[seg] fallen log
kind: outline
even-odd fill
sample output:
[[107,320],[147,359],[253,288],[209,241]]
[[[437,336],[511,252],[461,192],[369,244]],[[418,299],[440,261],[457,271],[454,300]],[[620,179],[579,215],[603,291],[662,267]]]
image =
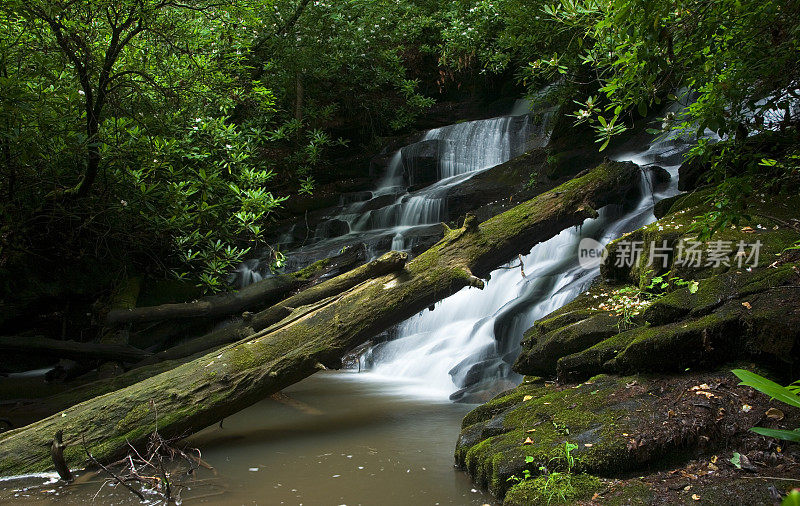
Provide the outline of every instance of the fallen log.
[[374,260],[345,273],[300,292],[265,310],[249,317],[244,321],[230,325],[220,330],[192,340],[151,356],[136,364],[134,368],[113,378],[107,378],[76,387],[49,397],[22,403],[0,410],[0,414],[14,421],[15,427],[30,423],[87,400],[131,385],[150,377],[172,369],[193,358],[197,358],[207,351],[242,339],[279,321],[290,314],[294,308],[314,303],[345,291],[369,279],[402,269],[408,257],[403,253],[393,253]]
[[638,186],[639,169],[631,163],[607,162],[590,172],[478,225],[474,216],[468,216],[462,229],[446,229],[444,239],[406,265],[404,270],[366,281],[341,294],[295,310],[281,322],[249,338],[118,391],[97,397],[27,426],[0,434],[0,475],[44,471],[52,466],[47,448],[56,430],[63,430],[66,447],[64,457],[70,466],[79,466],[85,461],[77,443],[85,438],[87,447],[98,460],[107,460],[125,451],[129,444],[142,445],[155,428],[166,438],[190,435],[326,367],[337,367],[346,352],[384,329],[411,316],[466,286],[483,287],[482,276],[540,242],[551,238],[567,227],[580,225],[586,219],[597,215],[595,209],[612,202],[619,203]]
[[145,359],[144,364],[154,363],[158,361],[179,359],[218,346],[238,341],[252,334],[280,321],[290,315],[295,308],[312,304],[345,291],[365,281],[402,269],[408,259],[404,252],[381,257],[341,275],[304,290],[266,309],[254,314],[245,314],[241,322],[234,323],[213,332],[185,342]]
[[274,304],[284,298],[290,293],[304,286],[309,286],[323,276],[351,269],[365,260],[365,246],[363,245],[349,247],[337,256],[321,260],[291,274],[281,274],[267,278],[247,286],[237,291],[208,297],[194,302],[165,304],[156,306],[121,309],[110,309],[104,323],[109,326],[114,326],[129,323],[137,324],[187,318],[224,316],[234,314],[258,306],[262,307]]
[[59,340],[41,337],[13,336],[0,336],[0,351],[23,353],[34,353],[38,355],[43,355],[80,360],[112,360],[130,363],[136,363],[148,358],[153,354],[128,345],[120,344]]

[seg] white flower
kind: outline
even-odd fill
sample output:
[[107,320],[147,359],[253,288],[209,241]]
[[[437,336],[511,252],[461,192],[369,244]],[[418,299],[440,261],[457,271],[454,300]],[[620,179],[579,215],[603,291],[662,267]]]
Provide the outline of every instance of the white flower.
[[124,199],[120,201],[120,203],[123,207],[127,207],[128,204],[126,200],[125,201]]
[[78,90],[78,93],[81,95],[85,95],[85,92],[82,90]]

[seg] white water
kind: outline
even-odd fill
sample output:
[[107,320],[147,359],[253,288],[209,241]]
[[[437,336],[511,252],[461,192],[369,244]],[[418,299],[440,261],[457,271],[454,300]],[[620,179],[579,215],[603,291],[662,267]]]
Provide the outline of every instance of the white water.
[[[428,131],[420,142],[397,151],[391,158],[386,175],[372,195],[376,197],[397,193],[398,188],[403,188],[403,174],[414,174],[414,151],[423,149],[427,142],[435,141],[437,165],[437,181],[424,189],[412,194],[404,191],[398,195],[394,203],[362,214],[358,213],[365,203],[347,207],[336,219],[348,222],[352,231],[362,234],[366,232],[384,232],[404,233],[404,228],[441,222],[445,216],[445,197],[449,189],[465,181],[474,174],[500,164],[523,153],[534,146],[546,143],[545,128],[532,128],[529,115],[523,114],[518,116],[509,116],[465,122]],[[416,184],[410,175],[410,184]]]
[[[386,172],[373,191],[366,192],[368,199],[359,193],[358,199],[342,198],[340,211],[319,224],[304,245],[287,253],[290,264],[287,269],[299,268],[316,260],[337,254],[344,246],[364,242],[374,257],[391,249],[410,250],[419,238],[432,235],[430,227],[448,219],[446,197],[449,191],[482,171],[500,164],[548,141],[547,124],[552,110],[540,111],[541,120],[532,123],[528,101],[518,101],[511,115],[483,120],[469,121],[427,131],[420,141],[400,149],[391,155]],[[436,181],[421,189],[411,191],[416,153],[425,152],[436,161]],[[255,265],[241,264],[230,280],[238,287],[246,286],[266,270],[265,263]],[[287,233],[283,239],[290,243],[292,233]]]
[[535,321],[568,302],[584,290],[598,274],[599,268],[585,270],[578,265],[578,244],[584,237],[591,237],[604,244],[655,219],[652,213],[654,202],[677,193],[678,168],[683,154],[690,145],[686,139],[674,138],[654,144],[633,141],[612,157],[619,161],[632,161],[644,167],[657,163],[671,174],[671,183],[653,191],[649,170],[644,170],[640,188],[641,197],[636,205],[626,211],[612,205],[602,209],[598,218],[586,220],[581,227],[565,230],[549,240],[534,247],[522,260],[525,274],[523,278],[517,260],[494,271],[484,290],[466,288],[437,304],[434,310],[426,310],[398,326],[397,339],[377,346],[362,357],[362,369],[371,369],[365,375],[374,379],[391,379],[398,389],[415,396],[449,396],[463,387],[471,387],[473,393],[500,391],[521,379],[509,368],[518,354],[521,336]]

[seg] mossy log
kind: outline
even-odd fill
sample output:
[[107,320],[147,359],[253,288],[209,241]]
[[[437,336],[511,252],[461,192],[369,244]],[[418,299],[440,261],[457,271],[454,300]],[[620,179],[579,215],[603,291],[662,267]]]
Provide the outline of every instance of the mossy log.
[[120,390],[87,401],[32,424],[0,435],[0,475],[48,470],[52,465],[47,449],[56,430],[62,430],[67,448],[63,456],[72,467],[84,463],[83,437],[90,452],[99,459],[110,459],[124,452],[129,443],[140,446],[155,428],[165,437],[186,436],[243,409],[325,367],[339,367],[342,355],[386,328],[404,320],[466,286],[483,287],[482,279],[494,268],[565,229],[597,215],[595,209],[612,202],[618,203],[638,187],[639,168],[634,164],[607,162],[580,178],[571,181],[518,206],[479,225],[474,217],[468,216],[462,229],[446,229],[444,239],[406,265],[403,270],[361,283],[347,291],[295,310],[279,323],[247,339]]
[[79,360],[95,359],[106,360],[114,360],[131,363],[139,362],[151,356],[152,353],[122,344],[87,342],[87,343],[65,340],[59,340],[41,337],[15,336],[1,336],[0,341],[0,351],[23,353],[32,353]]
[[290,315],[294,309],[314,303],[343,292],[369,279],[381,276],[402,269],[407,259],[406,254],[391,254],[374,260],[345,273],[302,291],[261,312],[248,316],[244,321],[226,326],[222,329],[186,342],[151,356],[136,364],[133,369],[115,376],[87,383],[46,398],[28,401],[0,410],[0,415],[7,417],[17,427],[28,424],[92,398],[121,389],[172,369],[203,354],[246,337],[273,324]]
[[245,314],[242,321],[228,325],[220,329],[180,344],[152,356],[145,360],[145,364],[166,360],[180,359],[214,347],[235,342],[277,323],[291,314],[294,309],[315,303],[344,292],[365,281],[402,269],[406,263],[407,255],[403,254],[387,255],[369,262],[350,271],[299,292],[268,308],[254,314]]
[[142,323],[201,317],[225,316],[257,307],[263,307],[276,303],[292,292],[305,286],[309,286],[322,277],[351,269],[365,260],[365,247],[361,245],[348,248],[339,255],[319,261],[293,273],[273,276],[247,286],[237,291],[209,297],[194,302],[166,304],[157,306],[128,309],[111,309],[107,314],[105,324],[111,326],[132,323]]

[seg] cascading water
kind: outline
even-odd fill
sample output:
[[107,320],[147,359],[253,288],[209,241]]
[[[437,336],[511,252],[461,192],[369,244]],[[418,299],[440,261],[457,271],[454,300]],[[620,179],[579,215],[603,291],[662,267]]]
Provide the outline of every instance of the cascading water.
[[[483,120],[468,121],[431,130],[425,133],[419,141],[397,150],[389,159],[385,174],[373,191],[343,196],[339,212],[318,224],[302,246],[288,251],[289,269],[300,268],[316,260],[337,254],[345,246],[363,242],[375,256],[392,249],[408,250],[415,244],[415,238],[433,235],[432,225],[448,220],[446,200],[449,191],[480,172],[500,164],[548,141],[548,122],[552,110],[539,111],[537,122],[532,121],[528,101],[518,101],[511,115]],[[264,263],[254,265],[250,262],[239,266],[230,281],[238,287],[245,286],[268,270]],[[282,238],[283,242],[291,242],[292,233],[288,233]]]
[[[675,136],[657,143],[635,139],[613,157],[619,161],[632,161],[644,167],[639,200],[633,207],[609,206],[601,210],[598,218],[586,220],[581,227],[565,230],[549,240],[535,246],[522,260],[522,267],[515,261],[494,271],[484,291],[466,288],[436,305],[435,310],[427,310],[401,324],[394,340],[377,345],[362,356],[360,367],[373,377],[391,379],[393,384],[416,395],[447,396],[457,400],[482,400],[518,382],[520,378],[511,371],[511,365],[518,354],[520,337],[536,320],[563,305],[586,289],[599,272],[599,268],[583,269],[578,262],[578,247],[582,238],[592,238],[603,244],[654,220],[652,209],[656,201],[677,193],[677,172],[683,155],[690,145],[688,140]],[[648,167],[657,163],[669,172],[672,180],[663,187],[654,189]]]

